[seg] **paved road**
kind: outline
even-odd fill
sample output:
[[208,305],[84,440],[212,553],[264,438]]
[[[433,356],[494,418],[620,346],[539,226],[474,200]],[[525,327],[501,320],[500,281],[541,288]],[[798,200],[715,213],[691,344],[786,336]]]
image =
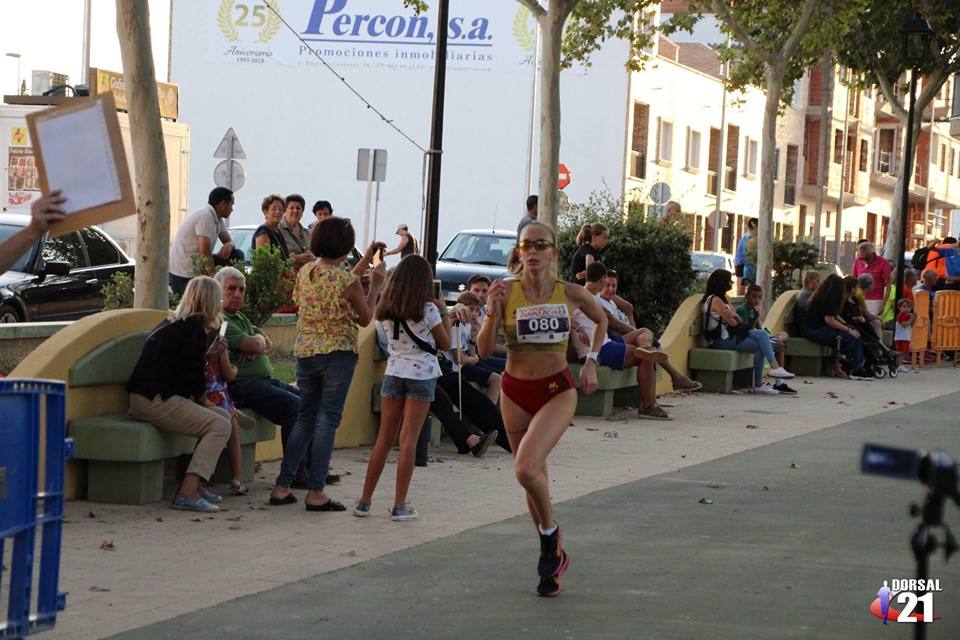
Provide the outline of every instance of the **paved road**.
[[[557,511],[573,561],[561,597],[548,601],[534,596],[537,543],[528,519],[513,518],[122,634],[116,638],[282,638],[290,640],[322,637],[371,640],[375,638],[540,638],[549,639],[630,638],[740,640],[769,638],[866,639],[912,637],[909,625],[882,626],[866,609],[884,579],[910,577],[914,571],[907,543],[912,525],[906,511],[910,501],[923,496],[920,484],[861,475],[856,466],[863,441],[944,449],[960,457],[960,430],[957,414],[960,392],[933,400],[562,502]],[[940,577],[944,591],[934,599],[940,621],[929,628],[930,639],[960,638],[960,558],[945,566],[941,553],[932,563],[931,576]],[[950,506],[946,518],[960,529],[960,511]],[[396,524],[396,535],[403,535],[403,524]]]

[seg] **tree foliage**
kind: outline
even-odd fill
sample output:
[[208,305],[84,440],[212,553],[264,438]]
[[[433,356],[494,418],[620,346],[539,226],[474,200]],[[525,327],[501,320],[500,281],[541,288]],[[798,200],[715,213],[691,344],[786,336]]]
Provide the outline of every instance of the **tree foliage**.
[[262,325],[282,306],[290,300],[294,282],[290,275],[293,271],[293,259],[283,259],[279,249],[268,244],[253,249],[250,255],[251,267],[246,274],[246,295],[241,311],[254,325]]
[[636,326],[649,328],[656,333],[662,332],[695,281],[695,273],[691,266],[689,248],[691,239],[682,220],[672,224],[664,224],[645,217],[642,205],[624,203],[607,190],[593,192],[585,203],[574,204],[567,213],[561,215],[558,227],[558,242],[560,249],[560,276],[569,281],[572,258],[576,250],[575,237],[584,223],[601,222],[609,228],[610,240],[601,257],[604,265],[617,271],[620,294],[634,305]]
[[802,275],[808,270],[813,269],[818,264],[819,250],[815,245],[807,242],[789,242],[775,241],[773,248],[773,293],[770,299],[774,300],[786,291],[802,287]]

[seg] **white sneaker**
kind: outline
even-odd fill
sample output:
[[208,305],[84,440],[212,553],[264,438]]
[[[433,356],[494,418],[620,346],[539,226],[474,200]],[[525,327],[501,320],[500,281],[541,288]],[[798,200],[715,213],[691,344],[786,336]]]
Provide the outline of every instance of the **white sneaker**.
[[760,386],[754,387],[751,389],[751,393],[766,395],[779,395],[780,392],[774,389],[770,384],[766,383]]
[[776,378],[790,379],[795,377],[795,374],[788,371],[782,367],[776,367],[778,368],[773,368],[769,371],[769,375]]

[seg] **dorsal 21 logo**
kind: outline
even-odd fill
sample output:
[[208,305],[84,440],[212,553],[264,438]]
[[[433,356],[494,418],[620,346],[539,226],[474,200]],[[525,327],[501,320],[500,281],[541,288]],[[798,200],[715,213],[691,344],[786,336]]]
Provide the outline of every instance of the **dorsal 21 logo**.
[[[940,620],[940,616],[934,614],[934,593],[941,591],[939,579],[892,579],[889,581],[885,580],[876,595],[870,606],[870,613],[879,618],[885,626],[889,620],[901,623],[934,622]],[[892,606],[893,601],[905,606],[900,610]]]

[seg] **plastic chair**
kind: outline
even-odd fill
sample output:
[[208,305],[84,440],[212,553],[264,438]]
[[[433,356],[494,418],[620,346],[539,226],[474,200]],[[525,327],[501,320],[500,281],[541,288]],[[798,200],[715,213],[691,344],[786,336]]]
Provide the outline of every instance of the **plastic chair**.
[[[0,573],[0,593],[7,591],[8,610],[0,609],[0,639],[19,638],[52,628],[55,624],[57,613],[65,607],[66,594],[58,591],[64,493],[64,461],[72,455],[72,441],[66,438],[65,383],[55,381],[18,379],[0,379],[0,471],[0,558],[5,558],[4,545],[10,543],[9,569]],[[41,409],[45,410],[46,425],[41,425]],[[38,533],[40,538],[39,555],[36,550]],[[39,572],[35,572],[35,562],[39,562]],[[37,575],[36,594],[32,595]]]
[[930,292],[923,290],[919,290],[914,293],[914,311],[915,317],[912,329],[910,349],[913,368],[922,368],[924,364],[924,354],[928,348],[930,337]]
[[945,290],[937,292],[934,302],[933,336],[932,347],[936,354],[936,365],[940,366],[942,355],[947,352],[952,353],[953,365],[957,367],[957,353],[960,349],[960,291]]

